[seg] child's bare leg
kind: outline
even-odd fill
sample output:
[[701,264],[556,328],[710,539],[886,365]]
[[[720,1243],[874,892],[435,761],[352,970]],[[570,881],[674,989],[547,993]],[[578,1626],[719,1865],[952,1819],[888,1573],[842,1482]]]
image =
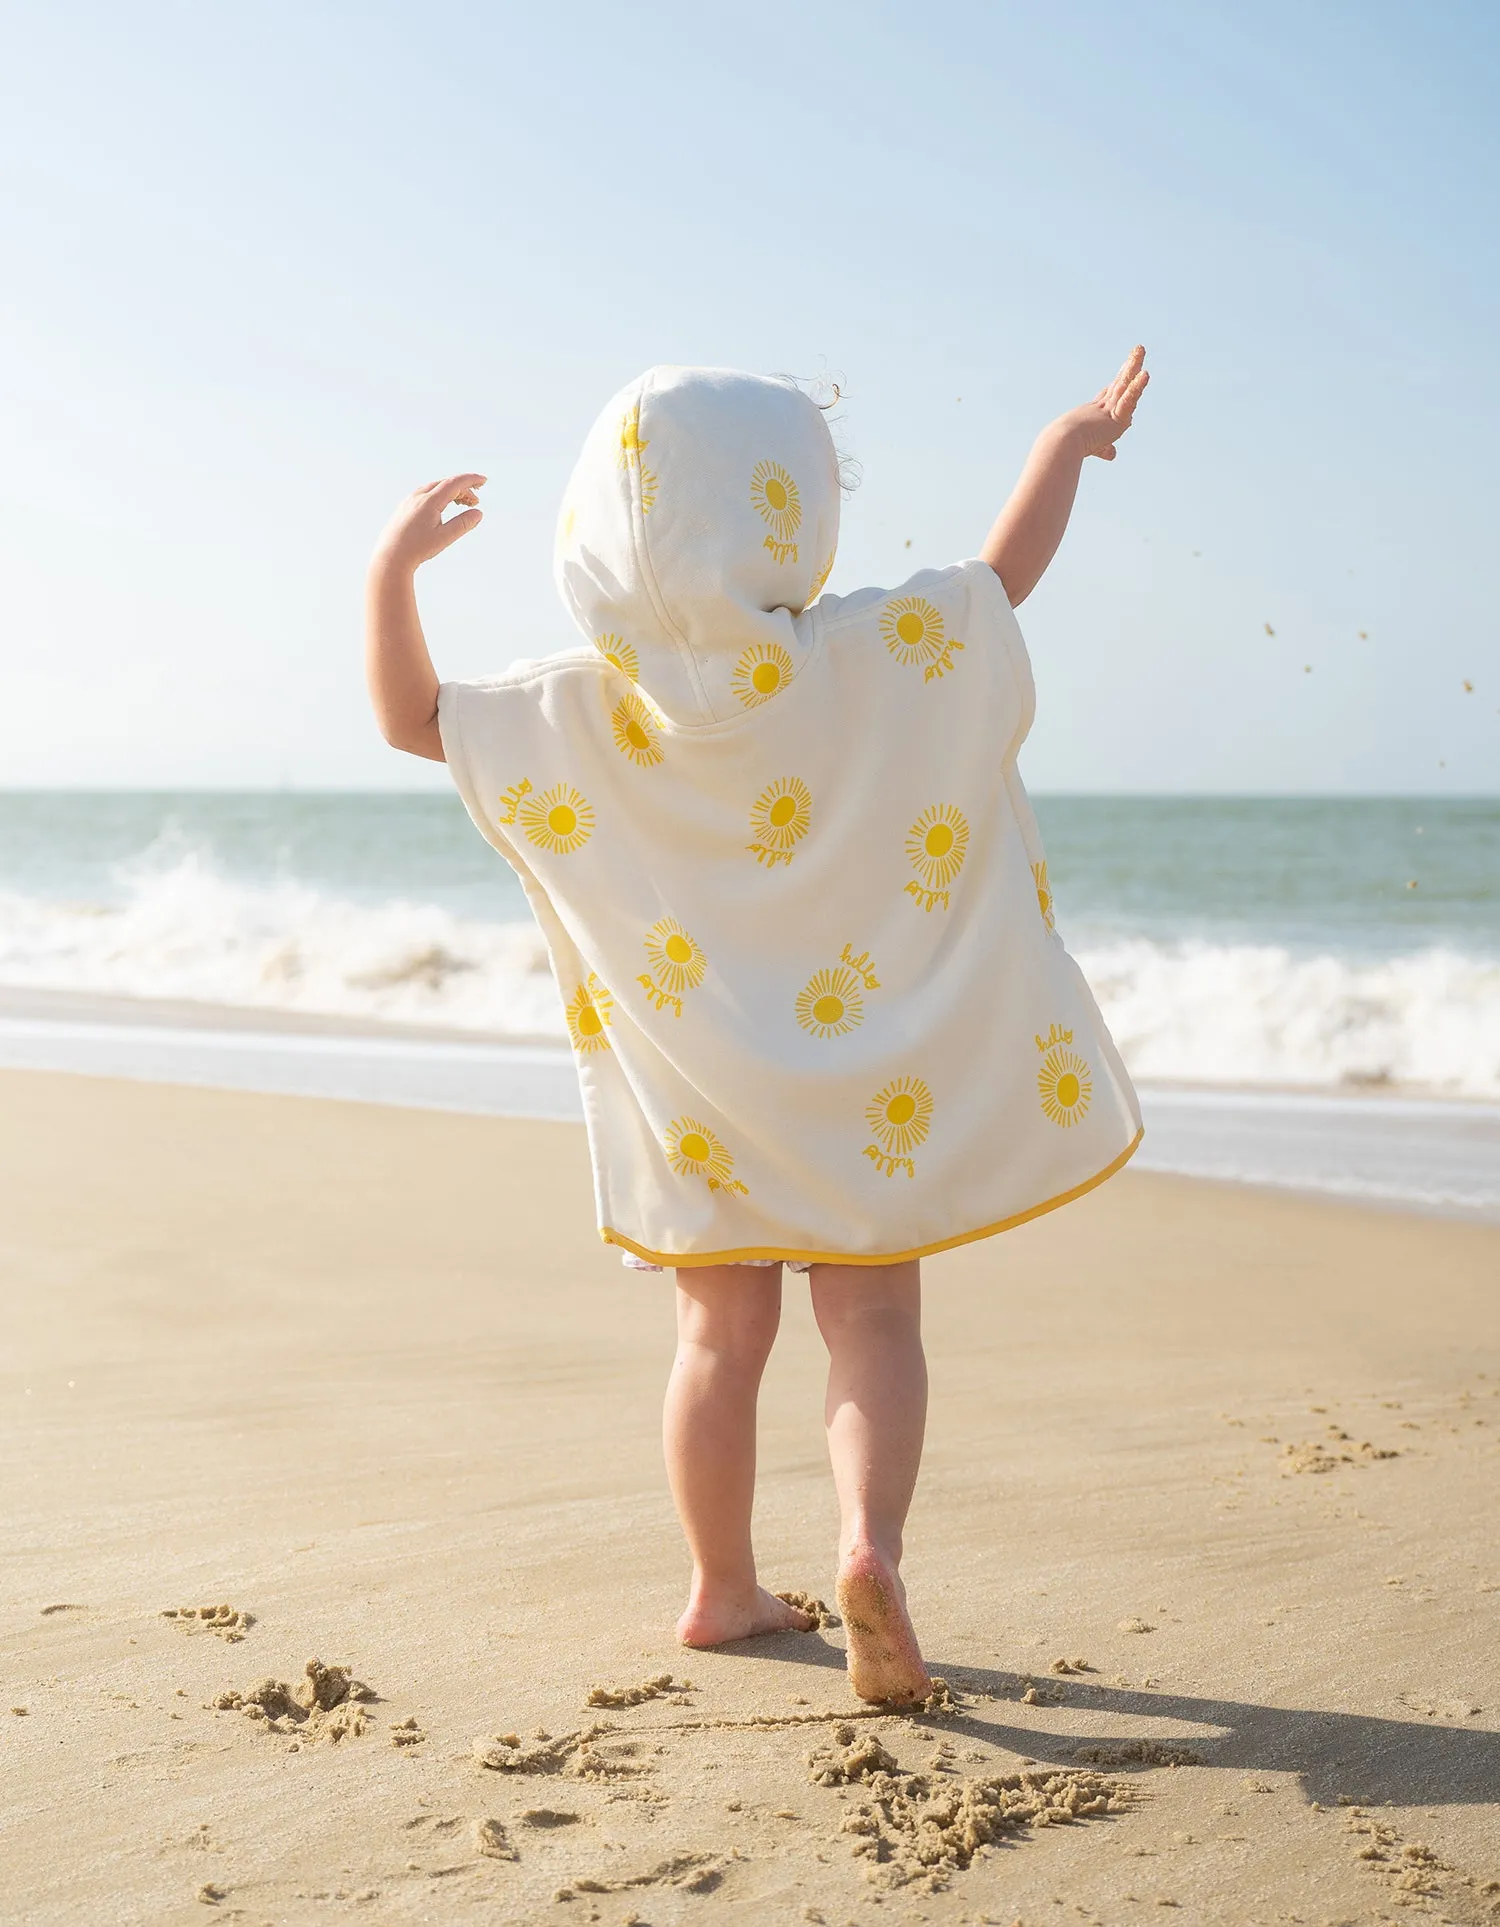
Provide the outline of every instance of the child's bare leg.
[[685,1645],[703,1647],[768,1631],[811,1628],[811,1618],[759,1587],[751,1541],[756,1451],[756,1409],[760,1380],[780,1320],[781,1269],[728,1265],[677,1270],[678,1345],[664,1405],[663,1434],[669,1482],[695,1566],[689,1602],[676,1628]]
[[904,1524],[916,1482],[925,1430],[927,1375],[920,1330],[920,1269],[914,1262],[878,1267],[816,1265],[811,1274],[812,1305],[830,1354],[826,1412],[829,1448],[841,1512],[840,1570],[836,1594],[847,1631],[849,1673],[855,1693],[870,1701],[925,1699],[932,1687],[907,1611],[899,1569]]

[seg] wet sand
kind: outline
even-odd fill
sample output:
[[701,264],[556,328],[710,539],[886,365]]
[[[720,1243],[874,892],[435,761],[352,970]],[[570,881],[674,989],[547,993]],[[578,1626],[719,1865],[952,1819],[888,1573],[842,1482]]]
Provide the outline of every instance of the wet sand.
[[[573,1126],[0,1072],[0,1252],[8,1326],[0,1363],[7,1521],[0,1766],[0,1920],[47,1922],[559,1921],[994,1922],[1500,1920],[1500,1231],[1129,1171],[1065,1212],[926,1264],[933,1413],[905,1575],[929,1665],[947,1688],[917,1717],[861,1709],[846,1686],[838,1624],[702,1654],[673,1643],[687,1575],[659,1464],[658,1403],[671,1351],[670,1283],[626,1273],[594,1240],[582,1133]],[[821,1438],[821,1359],[802,1287],[794,1280],[763,1400],[758,1539],[765,1583],[832,1599],[834,1515]]]

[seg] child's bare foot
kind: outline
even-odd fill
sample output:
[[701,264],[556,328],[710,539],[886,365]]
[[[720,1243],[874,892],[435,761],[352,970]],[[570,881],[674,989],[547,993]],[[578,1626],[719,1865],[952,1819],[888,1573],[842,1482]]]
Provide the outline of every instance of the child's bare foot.
[[813,1630],[814,1618],[757,1585],[742,1591],[717,1591],[694,1584],[688,1607],[677,1623],[677,1635],[681,1644],[699,1649],[766,1633],[793,1630],[803,1632]]
[[906,1608],[904,1588],[894,1564],[867,1545],[853,1548],[843,1561],[838,1577],[836,1598],[847,1631],[848,1671],[855,1695],[866,1701],[908,1703],[926,1699],[933,1689]]

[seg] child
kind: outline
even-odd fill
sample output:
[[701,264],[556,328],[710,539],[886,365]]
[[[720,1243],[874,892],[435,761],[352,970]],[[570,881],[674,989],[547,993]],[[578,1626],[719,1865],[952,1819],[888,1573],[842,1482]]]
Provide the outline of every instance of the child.
[[897,588],[818,598],[834,562],[840,501],[837,461],[822,413],[793,384],[722,370],[657,367],[622,390],[595,423],[566,493],[555,546],[558,587],[588,642],[480,683],[438,685],[417,614],[414,570],[479,524],[479,473],[451,476],[410,496],[383,534],[368,577],[368,677],[381,728],[393,746],[448,763],[473,821],[516,870],[549,944],[581,1081],[602,1237],[642,1269],[676,1266],[679,1342],[663,1418],[668,1475],[694,1563],[679,1639],[695,1647],[811,1624],[808,1615],[758,1585],[750,1535],[758,1384],[779,1320],[782,1263],[809,1274],[813,1307],[831,1358],[825,1421],[842,1519],[838,1588],[854,1691],[871,1702],[921,1701],[931,1690],[899,1579],[903,1529],[923,1446],[927,1381],[920,1335],[920,1257],[1002,1230],[1080,1195],[1122,1166],[1141,1138],[1134,1093],[1084,981],[1055,933],[1043,849],[1015,764],[1034,711],[1030,668],[1012,610],[1034,587],[1062,539],[1084,457],[1112,458],[1148,379],[1138,347],[1106,390],[1045,429],[977,560],[919,573]]

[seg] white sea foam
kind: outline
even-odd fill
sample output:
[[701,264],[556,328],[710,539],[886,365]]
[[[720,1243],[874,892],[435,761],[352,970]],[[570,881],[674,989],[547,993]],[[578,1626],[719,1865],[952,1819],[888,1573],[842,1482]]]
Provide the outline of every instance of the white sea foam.
[[[564,1036],[563,1018],[540,935],[532,926],[466,918],[434,904],[408,901],[359,903],[297,881],[243,881],[227,876],[199,854],[120,872],[111,904],[65,904],[13,891],[0,893],[0,983],[381,1018],[509,1035]],[[1322,1087],[1390,1083],[1473,1097],[1500,1098],[1500,960],[1436,948],[1369,961],[1331,954],[1299,955],[1277,946],[1131,938],[1080,949],[1079,958],[1134,1074],[1145,1079]]]
[[1078,953],[1080,961],[1132,1073],[1141,1079],[1186,1080],[1206,1084],[1269,1083],[1310,1086],[1416,1084],[1455,1096],[1500,1096],[1500,962],[1439,947],[1365,962],[1331,954],[1295,955],[1280,946],[1187,941],[1169,945],[1133,938]]

